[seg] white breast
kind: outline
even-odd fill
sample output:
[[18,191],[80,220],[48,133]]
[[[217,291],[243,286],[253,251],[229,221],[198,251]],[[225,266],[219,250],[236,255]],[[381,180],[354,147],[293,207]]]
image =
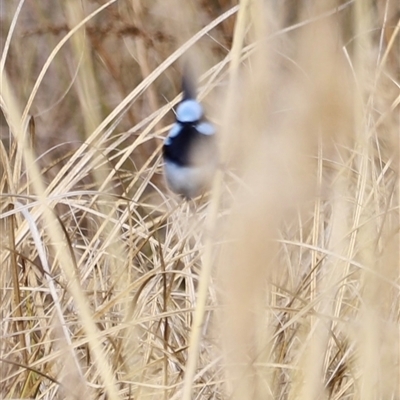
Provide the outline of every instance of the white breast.
[[213,176],[215,171],[215,165],[212,163],[206,166],[196,167],[183,167],[169,161],[165,161],[164,168],[165,176],[168,184],[172,191],[183,196],[190,198],[196,197],[203,193],[211,185]]

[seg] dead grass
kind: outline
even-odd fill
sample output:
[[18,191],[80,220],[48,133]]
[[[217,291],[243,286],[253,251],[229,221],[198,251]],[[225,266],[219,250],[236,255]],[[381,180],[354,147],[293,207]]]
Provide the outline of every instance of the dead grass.
[[[399,9],[393,1],[359,2],[283,2],[239,1],[240,7],[229,1],[181,2],[84,1],[80,2],[8,2],[0,4],[1,30],[1,211],[1,348],[0,389],[3,398],[74,399],[361,399],[399,400],[399,325],[400,309],[399,166],[400,134]],[[222,165],[210,196],[187,205],[167,192],[161,174],[160,149],[178,99],[181,61],[188,58],[193,60],[201,76],[200,93],[211,120],[218,124]]]

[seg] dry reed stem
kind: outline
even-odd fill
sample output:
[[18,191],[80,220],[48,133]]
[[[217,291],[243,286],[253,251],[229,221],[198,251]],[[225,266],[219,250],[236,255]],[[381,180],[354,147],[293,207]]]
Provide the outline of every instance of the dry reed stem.
[[[399,97],[398,50],[400,26],[395,3],[386,0],[309,3],[285,0],[278,4],[241,0],[238,5],[223,0],[178,6],[180,2],[141,2],[133,6],[123,1],[67,3],[21,2],[0,6],[1,29],[0,146],[1,312],[0,391],[3,398],[65,398],[264,399],[399,399],[400,233],[399,202]],[[213,122],[218,126],[222,167],[210,196],[187,205],[167,192],[161,177],[161,143],[174,116],[170,111],[178,103],[181,59],[193,60],[200,77],[199,93]]]

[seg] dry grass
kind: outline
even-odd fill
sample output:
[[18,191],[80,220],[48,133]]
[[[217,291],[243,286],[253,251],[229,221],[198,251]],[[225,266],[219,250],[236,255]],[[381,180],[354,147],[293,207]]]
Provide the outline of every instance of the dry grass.
[[[400,10],[394,1],[303,2],[288,0],[279,2],[239,1],[240,8],[228,1],[55,1],[1,3],[1,29],[1,204],[1,344],[0,390],[1,398],[76,399],[383,399],[400,400],[400,305],[399,164]],[[195,61],[201,80],[200,94],[212,120],[218,125],[223,169],[218,173],[210,196],[187,205],[167,192],[161,174],[160,149],[178,99],[181,62],[188,58]]]

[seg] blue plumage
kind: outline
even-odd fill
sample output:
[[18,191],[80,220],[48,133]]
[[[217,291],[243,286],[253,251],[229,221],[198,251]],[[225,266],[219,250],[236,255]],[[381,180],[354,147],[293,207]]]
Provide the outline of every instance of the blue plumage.
[[178,106],[176,112],[176,120],[164,142],[163,151],[164,163],[164,171],[167,183],[170,189],[174,192],[186,198],[193,198],[205,192],[210,186],[217,164],[217,149],[215,135],[215,129],[213,125],[205,119],[203,109],[201,105],[196,99],[196,94],[195,85],[188,75],[184,75],[182,84],[183,90],[183,100]]

